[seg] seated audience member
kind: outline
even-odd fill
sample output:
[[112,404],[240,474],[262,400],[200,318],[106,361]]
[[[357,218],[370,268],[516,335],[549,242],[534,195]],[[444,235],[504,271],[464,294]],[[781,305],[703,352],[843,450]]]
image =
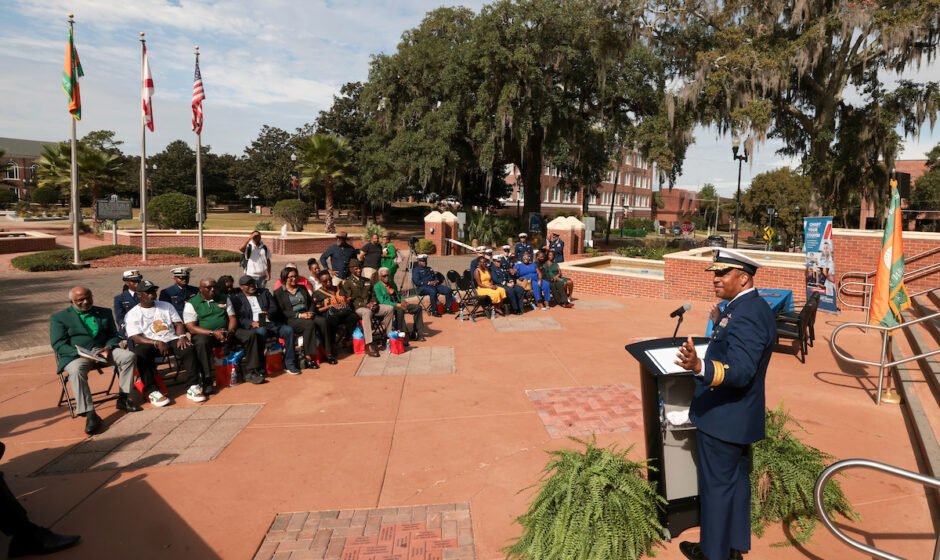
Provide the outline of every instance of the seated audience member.
[[495,307],[502,308],[504,300],[507,299],[506,290],[494,284],[490,268],[489,260],[485,258],[480,259],[476,270],[474,279],[475,281],[477,294],[481,296],[489,296]]
[[182,320],[171,303],[157,300],[157,287],[149,281],[143,281],[138,284],[137,291],[140,298],[140,304],[127,313],[126,320],[128,338],[133,341],[138,374],[144,386],[144,392],[152,405],[159,407],[169,405],[169,398],[160,391],[155,383],[156,367],[155,360],[158,354],[166,358],[173,354],[181,361],[183,369],[187,372],[187,398],[195,402],[205,401],[190,334],[186,331]]
[[212,349],[223,345],[230,340],[237,328],[237,321],[231,301],[228,296],[217,291],[217,281],[211,278],[203,278],[199,284],[199,294],[187,301],[184,308],[183,320],[187,329],[192,335],[192,340],[202,381],[203,395],[212,395],[215,391],[213,385],[215,377]]
[[485,253],[486,247],[484,246],[477,246],[475,249],[475,257],[471,261],[469,267],[471,278],[474,279],[476,278],[476,270],[479,265],[479,262],[486,257]]
[[240,332],[250,330],[261,338],[261,342],[257,351],[261,364],[256,372],[263,376],[265,360],[264,355],[265,349],[264,340],[269,335],[276,335],[284,341],[284,368],[289,374],[297,375],[301,373],[296,364],[294,331],[289,325],[276,321],[280,316],[280,311],[274,297],[265,289],[257,288],[255,278],[246,274],[239,278],[240,292],[231,297],[235,314],[241,328],[236,331],[236,337],[241,340]]
[[87,379],[88,372],[101,364],[96,361],[79,356],[76,346],[87,350],[107,360],[107,365],[116,365],[118,369],[119,387],[120,392],[116,404],[117,409],[132,412],[140,410],[129,398],[134,376],[135,357],[132,352],[118,347],[120,340],[111,311],[105,308],[93,306],[93,294],[88,288],[79,286],[70,290],[69,295],[71,306],[50,316],[50,343],[56,354],[58,372],[66,371],[75,400],[77,413],[86,418],[86,434],[94,434],[102,426],[102,419],[96,414]]
[[314,256],[307,260],[307,266],[309,271],[309,275],[307,278],[309,285],[308,290],[311,294],[315,291],[319,289],[322,285],[319,279],[320,267],[318,260]]
[[[425,341],[423,334],[424,330],[423,309],[419,304],[403,302],[397,286],[391,276],[389,269],[381,266],[378,271],[378,282],[373,286],[379,304],[392,306],[396,317],[398,330],[408,332],[412,340]],[[405,313],[412,315],[412,327],[411,331],[406,331]]]
[[508,271],[508,267],[504,267],[505,258],[502,254],[498,254],[494,258],[491,268],[491,272],[494,284],[499,287],[505,290],[510,306],[511,311],[516,315],[521,315],[524,303],[525,289],[518,285],[516,283]]
[[359,321],[359,317],[350,307],[341,287],[335,286],[332,281],[332,274],[326,270],[321,270],[318,277],[322,286],[313,293],[314,303],[318,314],[326,318],[326,333],[323,340],[326,354],[326,361],[332,365],[336,364],[336,338],[337,328],[341,325],[345,325],[348,336],[354,331]]
[[[311,285],[306,277],[298,274],[296,284],[305,288],[309,293],[311,289]],[[271,291],[272,293],[284,285],[282,281],[279,277]],[[284,265],[284,268],[292,268],[296,270],[298,269],[297,265],[293,262],[289,262]]]
[[394,280],[398,270],[398,254],[396,248],[391,244],[389,234],[384,234],[381,239],[382,257],[380,261],[380,266],[389,269],[389,275],[392,280]]
[[439,316],[437,310],[438,296],[443,295],[445,299],[444,304],[445,312],[452,313],[452,305],[454,301],[453,290],[449,287],[439,282],[433,269],[428,266],[428,254],[421,254],[417,256],[416,263],[412,271],[412,280],[418,294],[430,296],[430,306],[432,315]]
[[342,283],[343,292],[348,299],[350,306],[360,318],[366,346],[366,353],[373,357],[378,357],[379,353],[374,343],[372,327],[372,316],[381,316],[383,328],[387,333],[393,318],[393,307],[386,305],[380,305],[376,300],[371,279],[361,277],[361,265],[357,259],[351,259],[348,263],[349,276]]
[[362,246],[359,250],[357,259],[361,262],[362,268],[362,276],[371,280],[381,265],[381,261],[383,253],[382,246],[380,243],[378,234],[374,234],[370,237],[370,241]]
[[316,358],[318,345],[316,332],[318,329],[325,338],[327,330],[326,319],[318,315],[314,310],[311,296],[307,288],[299,284],[300,274],[296,267],[287,266],[281,271],[279,283],[284,285],[274,291],[275,299],[286,322],[294,331],[298,335],[303,337],[303,350],[306,360],[307,368],[318,369]]
[[543,276],[549,283],[553,300],[558,304],[568,308],[574,307],[569,298],[573,289],[573,281],[565,277],[561,276],[558,265],[554,262],[555,253],[549,250],[545,255],[545,261],[542,267]]
[[512,248],[508,245],[502,245],[502,253],[503,259],[507,262],[511,264],[514,260],[514,254],[511,250]]
[[[45,555],[72,547],[82,541],[80,536],[69,536],[57,534],[46,528],[35,524],[31,522],[25,509],[19,502],[5,481],[2,473],[0,473],[0,531],[10,537],[9,545],[6,553],[9,558],[15,558],[32,555]],[[5,445],[0,441],[0,459],[5,451]]]
[[234,284],[234,278],[229,275],[221,275],[216,282],[216,293],[230,297],[235,293]]
[[159,301],[170,303],[176,309],[178,316],[182,316],[185,302],[192,297],[198,294],[198,289],[189,285],[190,275],[192,268],[188,267],[178,267],[171,270],[174,280],[174,285],[162,290],[159,295]]
[[550,296],[550,287],[547,281],[543,279],[541,269],[533,262],[530,253],[522,253],[522,263],[516,263],[515,267],[518,272],[518,280],[527,290],[532,292],[537,303],[542,310],[546,310],[549,308],[548,303]]
[[125,270],[122,276],[123,282],[122,292],[114,297],[113,307],[114,311],[114,315],[119,335],[123,339],[127,338],[125,331],[125,322],[124,318],[127,312],[139,303],[139,298],[136,292],[137,285],[143,278],[141,273],[137,270]]

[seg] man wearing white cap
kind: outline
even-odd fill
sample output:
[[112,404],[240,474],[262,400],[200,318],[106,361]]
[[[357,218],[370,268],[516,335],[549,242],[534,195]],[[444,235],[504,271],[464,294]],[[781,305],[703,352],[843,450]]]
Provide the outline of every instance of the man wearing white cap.
[[451,312],[454,299],[453,292],[450,287],[443,285],[439,282],[435,273],[428,265],[428,254],[419,254],[412,272],[412,280],[418,294],[430,296],[431,302],[430,304],[431,314],[438,317],[437,306],[438,295],[443,295],[445,299],[444,307],[447,312]]
[[750,445],[765,438],[765,377],[776,336],[774,313],[753,287],[753,278],[760,264],[740,252],[722,248],[715,250],[713,264],[705,270],[714,271],[713,283],[716,296],[729,302],[726,306],[712,305],[711,314],[715,326],[704,358],[698,358],[691,337],[680,347],[676,363],[693,372],[696,384],[689,418],[696,428],[701,528],[700,543],[681,542],[680,549],[686,557],[695,560],[740,559],[750,548]]
[[191,267],[178,267],[171,270],[175,283],[161,291],[159,295],[159,301],[170,303],[176,309],[178,316],[182,317],[186,301],[198,294],[199,290],[196,287],[189,285]]
[[522,255],[527,252],[531,258],[533,255],[533,249],[531,244],[527,240],[527,233],[522,232],[518,236],[520,241],[516,243],[513,251],[517,262],[522,262]]
[[127,339],[125,328],[126,324],[125,319],[127,313],[140,302],[136,292],[136,287],[143,277],[138,269],[125,270],[122,276],[123,283],[122,292],[114,297],[113,307],[115,319],[119,334],[122,339]]

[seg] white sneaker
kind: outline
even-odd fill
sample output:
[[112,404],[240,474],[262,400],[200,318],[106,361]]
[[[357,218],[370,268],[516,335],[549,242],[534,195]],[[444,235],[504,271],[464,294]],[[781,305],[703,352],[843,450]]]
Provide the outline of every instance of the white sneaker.
[[149,400],[152,405],[158,407],[162,407],[168,405],[170,402],[167,396],[158,390],[150,393],[149,396]]
[[187,391],[187,398],[195,402],[203,402],[207,400],[203,393],[200,385],[191,385]]

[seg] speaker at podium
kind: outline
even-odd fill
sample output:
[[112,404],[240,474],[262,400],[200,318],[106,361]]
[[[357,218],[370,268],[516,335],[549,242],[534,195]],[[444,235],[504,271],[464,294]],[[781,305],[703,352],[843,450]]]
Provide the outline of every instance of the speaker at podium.
[[[686,339],[670,337],[640,342],[625,346],[626,350],[636,359],[640,366],[641,393],[646,451],[650,466],[657,470],[648,470],[649,480],[655,482],[659,492],[667,502],[660,514],[660,521],[665,529],[664,537],[668,540],[685,530],[699,525],[700,513],[699,509],[696,429],[689,421],[689,411],[695,388],[694,374],[674,364],[679,345]],[[704,356],[709,337],[692,337],[699,356]]]

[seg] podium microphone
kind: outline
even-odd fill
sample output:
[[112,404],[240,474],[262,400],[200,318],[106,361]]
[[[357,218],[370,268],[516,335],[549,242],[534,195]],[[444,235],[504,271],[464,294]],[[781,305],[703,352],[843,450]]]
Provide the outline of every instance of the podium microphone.
[[669,316],[670,318],[681,317],[683,314],[691,309],[691,306],[688,302],[681,307],[673,311]]
[[684,317],[684,313],[690,310],[692,306],[688,303],[685,303],[679,308],[675,310],[670,314],[670,318],[678,317],[678,319],[674,333],[673,338],[673,343],[677,345],[676,338],[679,327],[682,322]]

